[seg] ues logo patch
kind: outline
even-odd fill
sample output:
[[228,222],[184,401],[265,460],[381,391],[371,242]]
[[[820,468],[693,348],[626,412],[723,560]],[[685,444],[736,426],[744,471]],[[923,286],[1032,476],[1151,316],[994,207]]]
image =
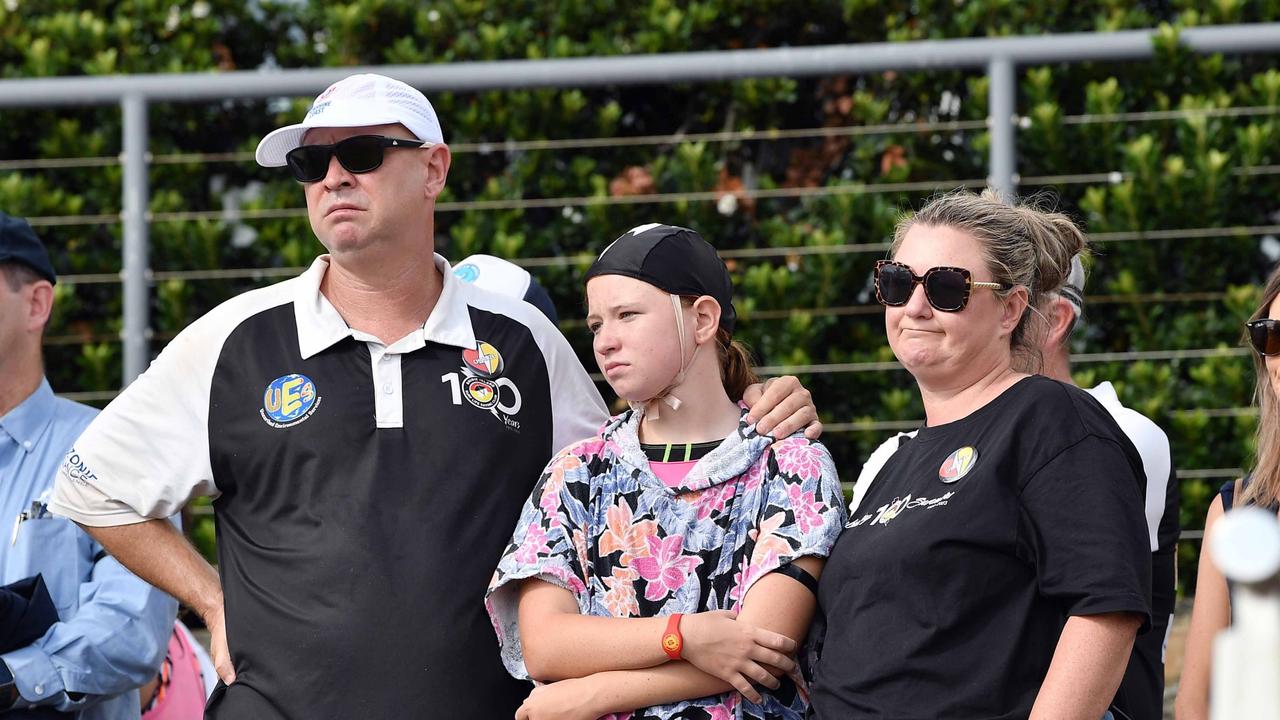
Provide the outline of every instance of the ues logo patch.
[[269,383],[264,393],[260,416],[268,425],[278,428],[284,428],[299,424],[309,418],[319,407],[321,400],[314,382],[307,376],[295,373],[279,377]]

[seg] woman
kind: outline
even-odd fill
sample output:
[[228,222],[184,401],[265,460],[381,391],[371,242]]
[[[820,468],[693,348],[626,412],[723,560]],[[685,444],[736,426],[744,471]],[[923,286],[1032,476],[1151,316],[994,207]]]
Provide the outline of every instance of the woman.
[[755,380],[745,349],[731,339],[735,318],[729,274],[711,246],[690,229],[651,224],[627,232],[604,251],[587,274],[588,319],[596,358],[609,384],[632,408],[607,422],[597,436],[567,448],[551,461],[529,500],[494,577],[487,603],[511,674],[550,683],[534,690],[516,718],[596,718],[613,714],[637,718],[802,718],[808,706],[801,686],[786,674],[795,668],[791,657],[810,624],[822,562],[844,522],[842,491],[827,449],[798,435],[774,441],[746,422],[745,407],[730,400]]
[[1197,575],[1195,600],[1186,642],[1183,668],[1175,707],[1177,720],[1206,720],[1209,716],[1210,661],[1214,637],[1232,622],[1228,583],[1205,551],[1218,520],[1234,506],[1255,505],[1276,511],[1280,506],[1280,411],[1280,321],[1280,273],[1278,267],[1267,282],[1259,305],[1246,325],[1247,334],[1255,353],[1256,388],[1255,395],[1260,407],[1256,439],[1257,455],[1252,473],[1246,478],[1224,484],[1208,510]]
[[822,578],[818,600],[828,623],[812,695],[817,718],[1102,718],[1120,682],[1136,632],[1148,616],[1150,562],[1140,483],[1141,461],[1104,409],[1080,389],[1014,369],[1035,366],[1041,294],[1059,288],[1085,238],[1067,217],[1030,207],[1004,205],[996,194],[961,191],[938,197],[897,226],[890,259],[877,264],[875,282],[890,346],[920,387],[927,424],[887,460],[835,546]]

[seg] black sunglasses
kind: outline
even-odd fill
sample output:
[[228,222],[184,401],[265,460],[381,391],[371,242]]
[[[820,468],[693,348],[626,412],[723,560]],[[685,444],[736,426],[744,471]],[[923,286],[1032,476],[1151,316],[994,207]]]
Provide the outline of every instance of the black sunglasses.
[[371,135],[360,135],[348,138],[334,144],[322,145],[305,145],[297,147],[286,154],[286,162],[297,181],[306,183],[319,181],[327,174],[331,157],[336,156],[341,166],[350,172],[357,174],[371,172],[382,165],[386,148],[419,148],[428,144],[418,140]]
[[1255,351],[1264,356],[1273,356],[1280,355],[1280,320],[1264,318],[1247,322],[1246,326],[1250,342]]
[[957,312],[964,309],[973,288],[1003,289],[1005,285],[998,283],[973,281],[969,270],[956,267],[932,267],[921,276],[917,275],[905,264],[887,260],[881,260],[876,263],[874,284],[877,301],[887,306],[902,306],[908,302],[917,283],[923,285],[927,301],[934,309],[944,312]]

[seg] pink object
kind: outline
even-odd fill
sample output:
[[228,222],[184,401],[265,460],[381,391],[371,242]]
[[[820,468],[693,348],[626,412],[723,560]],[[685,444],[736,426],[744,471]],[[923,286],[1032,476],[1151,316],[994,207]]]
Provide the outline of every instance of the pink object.
[[198,720],[203,717],[206,699],[205,685],[201,672],[200,660],[197,651],[181,628],[176,625],[169,641],[167,653],[161,672],[161,682],[151,707],[142,714],[142,720]]
[[684,480],[696,464],[698,460],[685,461],[663,462],[650,460],[649,465],[654,475],[668,487],[673,488],[681,486]]

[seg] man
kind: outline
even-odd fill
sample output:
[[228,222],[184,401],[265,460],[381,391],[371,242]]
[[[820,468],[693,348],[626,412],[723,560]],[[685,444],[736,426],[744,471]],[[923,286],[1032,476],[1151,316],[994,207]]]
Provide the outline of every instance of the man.
[[[1126,672],[1112,706],[1116,720],[1158,720],[1163,716],[1164,653],[1172,620],[1176,589],[1176,543],[1179,532],[1179,488],[1167,436],[1156,424],[1139,413],[1122,405],[1110,381],[1086,390],[1107,410],[1141,456],[1146,477],[1145,510],[1152,557],[1152,628],[1137,637]],[[1072,269],[1059,291],[1049,297],[1041,309],[1049,323],[1040,347],[1044,364],[1039,373],[1065,383],[1074,384],[1070,364],[1069,339],[1083,312],[1085,272],[1080,256],[1072,258]],[[897,434],[876,449],[864,465],[855,484],[851,513],[858,505],[886,461],[901,445],[915,437],[915,432]]]
[[[86,526],[120,561],[197,610],[211,627],[214,661],[226,685],[214,691],[207,712],[213,718],[511,718],[529,688],[504,673],[482,596],[522,505],[545,462],[562,446],[591,434],[607,415],[601,397],[561,335],[532,305],[460,282],[434,248],[434,204],[445,184],[451,158],[432,106],[418,90],[381,75],[354,75],[321,92],[302,123],[273,131],[258,146],[257,159],[264,166],[287,166],[304,187],[311,227],[327,251],[300,277],[232,299],[187,328],[79,439],[57,482],[56,509]],[[215,572],[174,530],[158,521],[197,494],[217,495],[219,569]],[[784,417],[799,405],[796,428],[817,417],[801,390],[772,412]],[[785,396],[795,383],[775,383],[768,395]]]
[[72,442],[97,413],[94,409],[55,397],[44,375],[41,338],[52,307],[56,277],[44,247],[27,222],[0,212],[0,516],[11,531],[0,553],[0,584],[6,585],[39,575],[57,611],[57,620],[31,643],[0,655],[0,717],[53,717],[55,710],[83,720],[122,720],[139,718],[139,686],[155,675],[163,657],[176,612],[176,601],[132,575],[71,521],[50,516],[47,508],[54,474]]

